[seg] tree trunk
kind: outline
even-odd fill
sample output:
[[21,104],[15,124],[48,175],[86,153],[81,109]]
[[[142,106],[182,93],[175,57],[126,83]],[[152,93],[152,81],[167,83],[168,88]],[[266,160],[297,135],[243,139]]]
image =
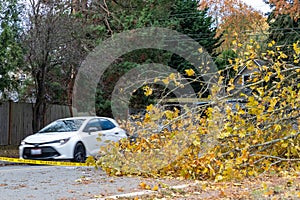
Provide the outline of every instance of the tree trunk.
[[45,96],[46,92],[45,87],[45,80],[46,68],[44,65],[43,68],[42,66],[36,76],[37,78],[36,82],[37,86],[37,89],[36,102],[34,106],[33,119],[33,131],[36,132],[42,128],[45,124],[45,120],[46,106],[46,101]]

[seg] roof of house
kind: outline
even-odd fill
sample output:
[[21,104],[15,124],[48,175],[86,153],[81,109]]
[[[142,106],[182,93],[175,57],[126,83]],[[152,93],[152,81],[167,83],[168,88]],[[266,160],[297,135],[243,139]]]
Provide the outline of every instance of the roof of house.
[[[258,60],[256,59],[252,61],[259,67],[261,67],[266,64],[266,62],[262,60]],[[240,71],[239,71],[237,76],[241,75],[247,68],[246,64]]]

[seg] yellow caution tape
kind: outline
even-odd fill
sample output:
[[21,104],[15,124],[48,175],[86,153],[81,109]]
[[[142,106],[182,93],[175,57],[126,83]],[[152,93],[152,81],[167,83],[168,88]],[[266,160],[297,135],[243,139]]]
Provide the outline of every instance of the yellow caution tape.
[[17,163],[31,164],[44,165],[64,166],[90,166],[86,164],[88,163],[69,162],[59,161],[52,161],[38,160],[22,159],[16,158],[0,157],[0,161],[3,161]]

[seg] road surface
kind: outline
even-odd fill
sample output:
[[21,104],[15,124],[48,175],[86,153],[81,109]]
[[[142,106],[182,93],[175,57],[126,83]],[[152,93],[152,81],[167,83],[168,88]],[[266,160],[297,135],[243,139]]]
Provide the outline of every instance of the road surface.
[[136,178],[124,177],[109,177],[101,170],[97,170],[90,167],[70,167],[50,166],[11,165],[0,167],[0,199],[18,200],[22,200],[26,199],[30,200],[55,199],[59,200],[74,199],[78,200],[85,199],[91,199],[140,190],[139,185],[142,179],[135,177]]

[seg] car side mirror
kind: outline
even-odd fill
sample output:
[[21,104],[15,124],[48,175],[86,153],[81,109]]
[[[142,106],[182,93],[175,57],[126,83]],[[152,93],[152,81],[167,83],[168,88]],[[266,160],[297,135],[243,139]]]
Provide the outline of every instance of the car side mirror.
[[90,127],[88,128],[88,132],[90,135],[93,131],[94,132],[98,131],[98,128],[96,127]]

